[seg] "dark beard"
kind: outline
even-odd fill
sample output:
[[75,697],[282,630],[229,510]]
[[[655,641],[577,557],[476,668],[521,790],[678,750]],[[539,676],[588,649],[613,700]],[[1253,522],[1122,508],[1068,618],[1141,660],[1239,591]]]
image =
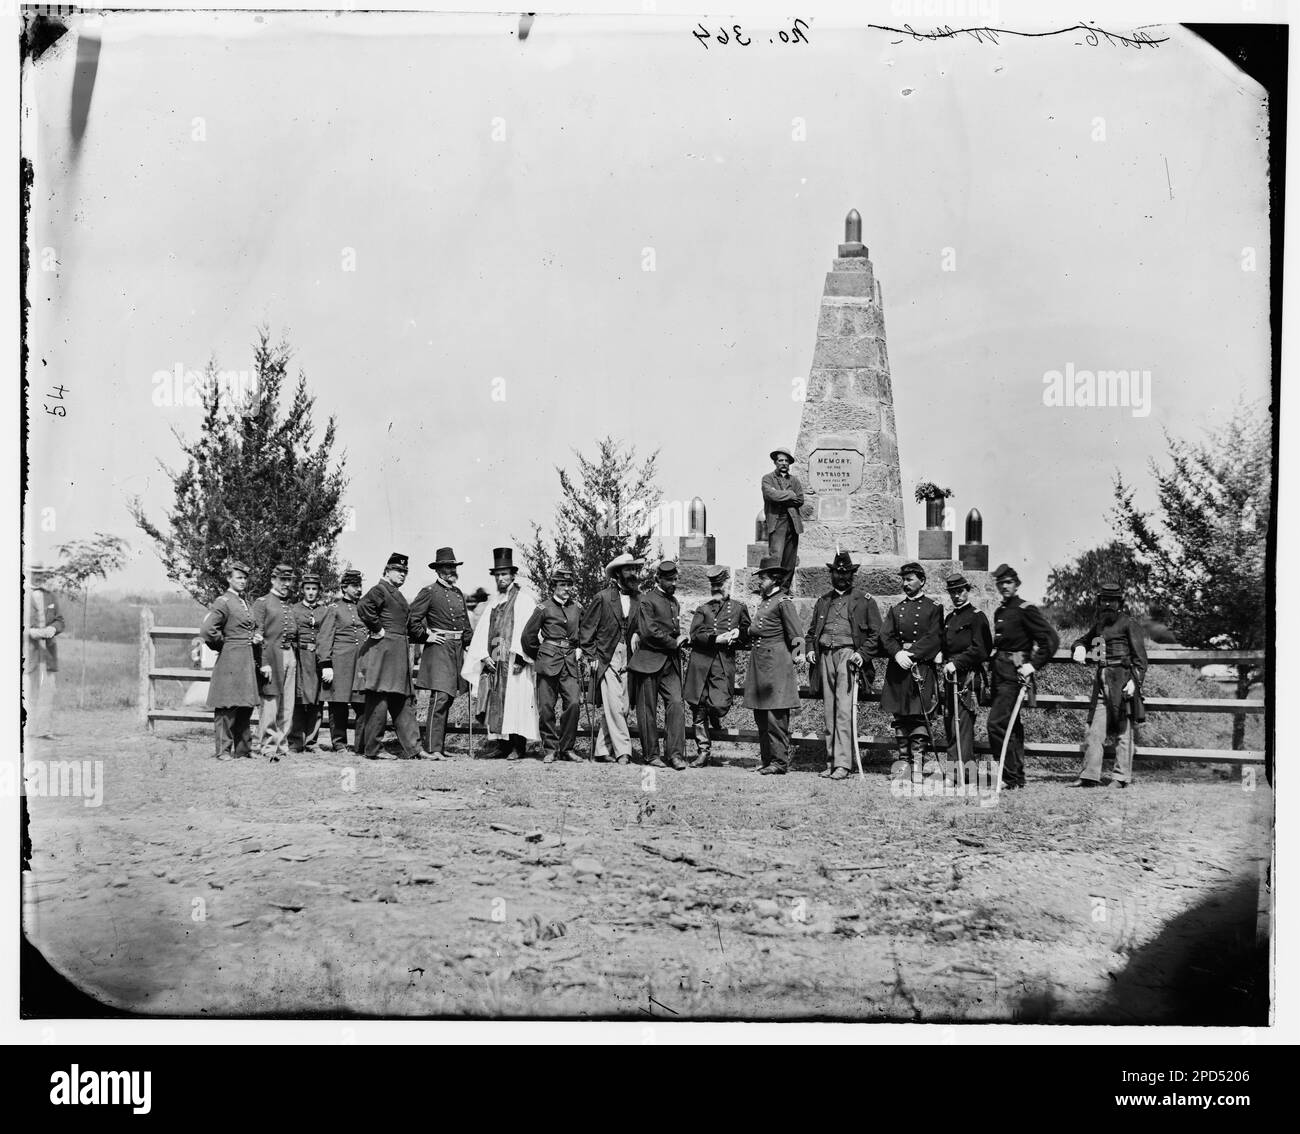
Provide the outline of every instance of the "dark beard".
[[1099,612],[1098,621],[1098,625],[1099,629],[1104,630],[1108,628],[1118,621],[1122,612],[1118,610],[1107,609]]

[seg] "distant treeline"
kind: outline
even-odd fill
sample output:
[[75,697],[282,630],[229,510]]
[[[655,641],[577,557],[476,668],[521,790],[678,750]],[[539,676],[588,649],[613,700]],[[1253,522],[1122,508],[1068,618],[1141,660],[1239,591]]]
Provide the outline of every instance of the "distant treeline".
[[[151,607],[157,625],[198,627],[206,609],[182,592],[155,595],[96,593],[92,590],[86,612],[85,635],[86,639],[113,642],[135,642],[139,637],[140,612],[143,606]],[[72,639],[82,635],[82,614],[79,595],[60,595],[65,623],[65,634]]]

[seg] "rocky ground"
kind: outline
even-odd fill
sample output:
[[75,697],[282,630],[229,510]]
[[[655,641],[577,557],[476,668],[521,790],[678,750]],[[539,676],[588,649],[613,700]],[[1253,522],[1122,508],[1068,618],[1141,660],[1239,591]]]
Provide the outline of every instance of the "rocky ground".
[[716,1018],[828,1017],[857,1020],[1264,1024],[1269,988],[1259,936],[1273,812],[1272,790],[1226,769],[1149,773],[1130,789],[1075,790],[1072,767],[1031,763],[1028,791],[1004,794],[994,808],[970,798],[896,795],[884,764],[842,784],[817,779],[812,765],[785,777],[756,777],[746,750],[724,745],[731,766],[692,771],[457,758],[444,762],[364,761],[343,753],[300,755],[278,764],[212,761],[205,730],[143,732],[128,711],[100,710],[61,717],[62,739],[31,748],[28,760],[102,761],[103,804],[88,807],[80,797],[28,794],[32,853],[23,909],[27,935],[55,968],[104,1002],[144,1014],[207,1016],[262,1014]]

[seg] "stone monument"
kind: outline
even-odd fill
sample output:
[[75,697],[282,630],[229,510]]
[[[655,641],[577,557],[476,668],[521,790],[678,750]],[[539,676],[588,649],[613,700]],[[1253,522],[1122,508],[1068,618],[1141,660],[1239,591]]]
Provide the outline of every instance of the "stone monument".
[[715,537],[707,534],[707,515],[704,503],[697,495],[688,505],[686,519],[687,534],[679,538],[679,563],[689,563],[711,565],[715,564],[716,546]]

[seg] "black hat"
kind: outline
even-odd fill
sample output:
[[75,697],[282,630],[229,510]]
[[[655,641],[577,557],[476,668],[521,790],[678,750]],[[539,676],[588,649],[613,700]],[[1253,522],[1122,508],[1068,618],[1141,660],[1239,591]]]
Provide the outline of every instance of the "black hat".
[[453,549],[449,547],[438,548],[434,560],[427,565],[431,568],[436,568],[440,566],[460,566],[464,562],[456,559]]
[[512,557],[512,548],[507,547],[493,548],[494,563],[490,573],[495,573],[501,571],[512,571],[516,570]]
[[963,574],[958,573],[949,577],[946,583],[947,590],[952,593],[958,590],[970,588],[970,584]]
[[362,582],[362,575],[360,571],[356,569],[350,568],[344,571],[340,581],[341,585],[348,585],[353,584],[360,585]]
[[292,567],[284,562],[275,566],[272,571],[272,578],[277,578],[292,579],[295,573]]
[[774,462],[778,455],[783,455],[787,456],[793,465],[795,459],[793,454],[783,446],[779,446],[770,452],[769,456]]
[[314,584],[319,585],[321,581],[318,572],[304,572],[301,577],[300,581],[301,585]]
[[[226,566],[227,571],[241,571],[246,574],[250,574],[250,568],[247,563],[241,560],[235,559],[228,562]],[[33,567],[33,573],[37,572],[37,568]]]
[[396,567],[405,570],[409,570],[409,557],[404,554],[393,552],[388,558],[385,569]]
[[665,559],[658,564],[657,571],[657,575],[661,578],[671,579],[676,577],[678,573],[678,567],[676,561]]
[[853,563],[850,553],[841,551],[836,553],[832,561],[826,565],[830,570],[848,570],[855,573],[858,570],[860,565]]
[[911,561],[904,564],[899,570],[900,577],[905,576],[910,573],[919,575],[922,579],[926,579],[926,572],[919,562]]
[[574,573],[568,569],[562,568],[557,568],[551,575],[551,580],[552,584],[559,583],[574,583]]
[[1097,599],[1111,599],[1122,600],[1123,596],[1123,591],[1121,586],[1116,582],[1112,580],[1108,580],[1100,583],[1098,587],[1097,594]]
[[782,566],[780,556],[769,556],[762,557],[754,573],[761,575],[763,574],[784,577],[786,573],[786,569]]
[[1010,577],[1018,584],[1022,581],[1015,570],[1007,564],[1003,563],[998,566],[993,573],[994,580],[999,582],[1005,577]]
[[711,565],[705,568],[705,576],[711,580],[729,574],[729,568],[724,565]]

